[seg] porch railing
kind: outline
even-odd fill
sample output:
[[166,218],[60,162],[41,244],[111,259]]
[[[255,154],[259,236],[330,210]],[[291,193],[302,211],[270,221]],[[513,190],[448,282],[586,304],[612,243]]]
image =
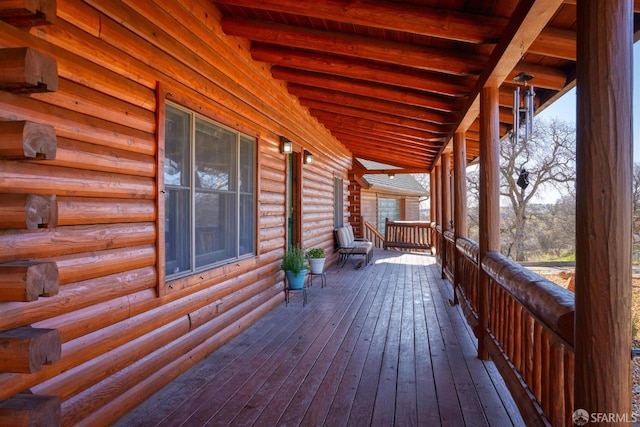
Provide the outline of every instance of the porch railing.
[[364,238],[369,241],[373,243],[374,247],[379,248],[384,248],[384,236],[380,233],[378,231],[374,226],[367,222],[364,222]]
[[431,239],[431,226],[429,222],[419,221],[392,221],[386,218],[385,223],[384,249],[394,248],[410,250],[430,250],[432,242]]
[[443,249],[446,254],[444,258],[444,264],[442,265],[443,271],[447,278],[453,283],[454,279],[455,265],[455,256],[456,250],[455,241],[455,237],[454,233],[450,230],[445,230],[443,233],[443,239],[444,249]]
[[[478,265],[478,244],[470,240],[459,237],[456,242],[456,262],[460,262],[455,289],[465,315],[477,336],[484,336],[487,351],[503,377],[523,415],[533,425],[568,426],[572,424],[574,351],[573,346],[575,303],[575,297],[573,293],[535,274],[498,253],[489,253]],[[478,314],[479,300],[478,281],[479,267],[489,275],[488,328],[485,334],[480,334]]]

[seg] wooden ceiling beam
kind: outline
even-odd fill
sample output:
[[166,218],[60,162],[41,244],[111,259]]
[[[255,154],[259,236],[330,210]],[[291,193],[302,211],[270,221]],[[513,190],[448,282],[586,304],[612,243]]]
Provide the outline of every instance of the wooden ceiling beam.
[[271,70],[274,78],[297,84],[337,91],[350,94],[358,95],[420,107],[436,111],[449,112],[459,112],[462,107],[462,102],[464,98],[458,97],[457,98],[437,95],[426,92],[421,92],[399,88],[395,86],[357,80],[331,75],[277,66],[273,66]]
[[403,139],[422,141],[424,145],[433,145],[439,147],[444,139],[441,136],[430,133],[404,127],[382,123],[369,119],[350,116],[339,115],[332,112],[311,109],[310,112],[322,122],[330,123],[334,123],[339,126],[358,128],[369,134],[385,134],[389,136],[394,136]]
[[311,7],[308,3],[297,0],[262,0],[258,3],[254,0],[215,0],[215,3],[253,8],[290,14],[294,14],[377,28],[407,32],[428,36],[477,44],[497,42],[505,26],[505,19],[429,8],[418,5],[402,4],[395,4],[388,1],[370,0],[366,2],[358,1],[345,2],[341,0],[326,0],[314,3]]
[[[522,50],[527,50],[562,4],[562,0],[520,0],[500,40],[491,55],[489,63],[477,82],[471,96],[468,101],[468,105],[457,127],[454,127],[448,139],[452,138],[454,133],[458,131],[464,131],[479,117],[479,94],[483,87],[500,87],[505,80],[511,75],[521,59]],[[534,86],[543,86],[535,81]]]
[[576,60],[576,35],[575,31],[553,28],[546,28],[541,32],[528,49],[526,53],[531,53],[546,56],[574,61]]
[[289,93],[298,97],[311,99],[357,108],[383,113],[390,114],[401,117],[424,121],[437,124],[453,124],[456,118],[451,114],[446,114],[423,108],[410,106],[402,104],[359,95],[348,94],[341,92],[301,85],[290,82],[287,86]]
[[434,73],[397,67],[322,54],[292,50],[262,45],[256,45],[251,48],[251,55],[254,60],[271,64],[346,77],[424,91],[447,96],[462,97],[466,96],[476,80],[472,77],[444,76]]
[[[375,1],[345,3],[339,0],[327,1],[309,7],[306,3],[295,0],[261,0],[259,4],[251,0],[216,0],[215,3],[246,7],[294,14],[383,29],[407,32],[428,36],[477,44],[496,43],[508,24],[508,19],[426,8],[421,6],[397,5],[389,2]],[[533,45],[532,53],[571,60],[575,60],[575,36],[573,32],[546,28],[540,31],[540,37]],[[640,0],[634,0],[634,9],[639,12]]]
[[301,105],[305,106],[315,111],[323,111],[335,114],[364,119],[381,123],[382,124],[395,126],[403,130],[408,135],[419,136],[419,134],[425,134],[439,136],[445,135],[450,126],[449,124],[445,127],[428,122],[400,117],[378,112],[363,110],[356,108],[305,98],[300,98]]
[[437,154],[440,148],[441,143],[437,142],[427,141],[412,137],[401,136],[386,132],[378,132],[372,133],[369,129],[361,127],[356,124],[349,126],[344,126],[344,122],[339,118],[334,119],[328,119],[324,126],[333,133],[345,134],[360,138],[367,138],[368,140],[395,144],[399,147],[411,147],[419,153],[428,154]]
[[352,152],[355,157],[363,157],[380,162],[397,166],[401,164],[405,167],[409,166],[418,167],[426,165],[435,158],[436,154],[427,154],[419,155],[413,152],[409,149],[403,149],[393,145],[384,142],[374,141],[361,137],[355,137],[350,135],[337,133],[336,137],[340,139],[348,150]]
[[221,20],[222,30],[228,35],[250,38],[252,41],[292,48],[298,48],[392,64],[401,64],[406,67],[455,75],[479,75],[486,61],[486,57],[464,53],[458,51],[441,49],[413,44],[343,33],[325,31],[245,18],[226,17]]

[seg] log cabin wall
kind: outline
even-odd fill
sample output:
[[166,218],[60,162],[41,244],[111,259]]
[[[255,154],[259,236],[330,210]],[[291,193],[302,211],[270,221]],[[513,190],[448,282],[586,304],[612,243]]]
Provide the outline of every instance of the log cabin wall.
[[[11,223],[0,230],[0,264],[29,261],[58,267],[58,292],[29,302],[0,302],[0,332],[28,326],[58,331],[61,343],[60,359],[32,373],[0,372],[0,402],[25,391],[60,398],[62,424],[104,425],[116,419],[283,301],[283,274],[278,265],[286,244],[285,207],[286,158],[279,150],[281,134],[293,141],[296,150],[306,149],[314,154],[314,162],[303,169],[303,246],[322,246],[333,252],[333,176],[343,177],[347,189],[351,155],[288,94],[284,84],[271,78],[267,65],[251,60],[246,39],[225,36],[220,29],[218,9],[204,1],[133,0],[120,2],[57,0],[57,18],[54,23],[30,28],[14,26],[0,20],[0,48],[29,48],[55,59],[60,81],[55,91],[27,94],[0,90],[0,122],[27,121],[52,127],[58,142],[55,159],[0,159],[0,199],[24,195],[53,197],[58,217],[33,229]],[[156,173],[163,160],[164,98],[257,140],[256,255],[166,283],[164,279],[163,202],[163,178]]]

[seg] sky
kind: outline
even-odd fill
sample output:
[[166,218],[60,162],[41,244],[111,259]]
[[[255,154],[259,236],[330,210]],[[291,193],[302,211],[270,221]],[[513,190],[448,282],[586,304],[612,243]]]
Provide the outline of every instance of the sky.
[[[635,43],[633,49],[633,98],[632,102],[633,116],[633,129],[634,162],[640,162],[640,43]],[[576,92],[574,88],[559,99],[543,111],[538,114],[537,117],[548,119],[557,117],[565,121],[575,123],[576,119]]]

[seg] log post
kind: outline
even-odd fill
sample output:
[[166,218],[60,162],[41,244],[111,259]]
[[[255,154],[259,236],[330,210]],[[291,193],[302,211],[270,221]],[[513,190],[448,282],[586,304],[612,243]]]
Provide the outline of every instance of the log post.
[[[436,225],[438,220],[437,213],[437,180],[436,176],[437,174],[435,170],[430,171],[430,221],[433,228]],[[431,243],[431,250],[433,255],[437,255],[438,251],[437,242],[433,241]],[[435,230],[430,230],[431,236],[436,235]]]
[[[453,194],[455,210],[454,211],[454,248],[459,237],[467,237],[468,232],[467,217],[467,201],[466,178],[466,141],[464,132],[455,132],[453,139],[454,181],[454,194]],[[454,293],[453,304],[458,304],[458,296],[456,290],[462,275],[462,263],[458,261],[459,257],[456,256],[453,275],[454,277]],[[454,252],[457,253],[457,248]]]
[[52,262],[41,263],[37,262],[26,262],[24,263],[16,263],[9,265],[0,265],[0,301],[4,302],[11,301],[27,302],[37,300],[39,296],[47,297],[52,296],[57,294],[59,289],[59,275],[56,263]]
[[[441,165],[439,162],[435,167],[435,189],[436,191],[434,196],[436,205],[436,229],[439,224],[442,227],[442,203],[441,199],[442,195],[441,176]],[[442,250],[440,234],[436,231],[436,237],[437,241],[434,243],[437,249],[437,254],[442,262]]]
[[0,122],[0,158],[9,159],[45,159],[50,160],[55,159],[56,155],[57,141],[54,128],[49,125],[25,121],[9,121],[5,122]]
[[0,425],[5,426],[57,426],[61,425],[61,404],[59,398],[55,396],[22,393],[13,396],[10,398],[0,402]]
[[445,271],[446,266],[451,264],[451,260],[446,259],[448,255],[446,247],[445,231],[450,229],[451,214],[450,195],[450,152],[444,152],[441,157],[441,177],[440,181],[441,185],[441,192],[442,232],[440,238],[441,255],[442,265],[441,276],[444,280],[446,278]]
[[0,372],[21,373],[33,373],[39,371],[44,364],[52,364],[60,360],[61,352],[61,338],[57,329],[43,329],[27,327],[22,327],[6,331],[0,333]]
[[6,48],[0,49],[0,69],[2,69],[2,73],[0,73],[0,90],[22,94],[56,91],[58,86],[58,72],[56,60],[52,57],[30,48],[23,47],[21,48]]
[[47,227],[52,228],[57,225],[57,204],[55,195],[19,194],[0,194],[0,229],[35,229]]
[[33,26],[55,24],[57,17],[57,13],[56,0],[2,0],[0,3],[0,20],[3,20],[17,27],[28,29]]
[[[480,103],[480,186],[479,209],[479,264],[482,265],[482,261],[488,252],[499,252],[500,247],[499,224],[500,217],[499,206],[499,189],[500,185],[499,162],[499,90],[495,87],[486,87],[481,90]],[[489,277],[482,267],[479,270],[479,291],[478,314],[479,318],[478,343],[478,357],[484,360],[488,359],[488,353],[485,341],[488,339],[487,332],[489,325]]]
[[[632,78],[633,2],[629,0],[612,1],[582,0],[577,3],[577,104],[576,195],[575,358],[575,406],[572,410],[583,409],[590,413],[616,414],[631,420],[631,293],[632,271],[631,266],[632,164],[633,158],[632,135]],[[620,419],[616,419],[611,425],[621,425]]]

